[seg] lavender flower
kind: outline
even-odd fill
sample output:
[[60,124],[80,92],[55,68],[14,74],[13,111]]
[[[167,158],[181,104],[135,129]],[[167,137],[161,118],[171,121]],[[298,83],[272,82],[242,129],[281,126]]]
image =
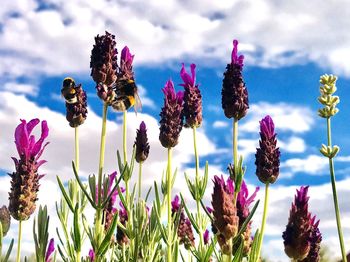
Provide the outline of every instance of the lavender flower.
[[46,120],[41,122],[41,138],[36,142],[35,136],[30,134],[34,128],[40,121],[39,119],[34,119],[27,123],[25,120],[21,120],[21,124],[18,125],[15,131],[15,142],[19,156],[19,160],[12,156],[15,164],[16,171],[11,174],[9,174],[11,178],[11,189],[9,195],[9,211],[14,219],[23,221],[29,219],[30,215],[35,211],[37,198],[37,193],[39,189],[39,180],[45,175],[38,175],[38,168],[47,161],[43,160],[39,160],[39,159],[48,143],[43,145],[45,139],[47,138],[49,131]]
[[223,81],[222,88],[222,107],[227,118],[233,118],[239,120],[245,116],[249,107],[248,102],[248,92],[243,79],[242,73],[244,56],[242,55],[238,56],[237,51],[238,41],[234,39],[233,44],[233,49],[231,57],[231,63],[227,65],[226,70]]
[[6,235],[9,230],[11,223],[11,217],[8,209],[5,205],[0,208],[0,221],[2,228],[2,232],[3,236],[0,236],[1,237],[7,236]]
[[206,246],[209,242],[210,237],[209,236],[209,230],[208,229],[204,232],[203,237],[204,243]]
[[165,86],[162,90],[165,96],[164,101],[164,106],[160,114],[161,119],[160,122],[160,132],[159,139],[163,147],[168,148],[173,147],[177,145],[179,136],[182,129],[183,121],[183,92],[179,91],[179,92],[175,94],[174,85],[172,81],[168,80]]
[[[309,197],[307,196],[308,190],[308,186],[303,186],[298,190],[291,208],[288,223],[284,232],[282,236],[284,240],[285,252],[289,257],[295,260],[301,260],[305,259],[308,255],[311,249],[311,240],[313,239],[316,243],[319,239],[320,235],[317,231],[318,222],[315,223],[315,218],[312,219],[310,214],[308,210],[308,203]],[[314,239],[312,237],[313,227],[315,236]]]
[[[319,223],[319,219],[317,222],[315,215],[311,220],[312,227],[311,231],[310,244],[310,250],[307,257],[301,262],[317,262],[321,261],[320,252],[320,245],[322,240],[322,236],[318,227]],[[350,260],[348,259],[347,259],[348,261]]]
[[[117,233],[116,235],[117,243],[122,246],[123,244],[127,244],[129,243],[129,239],[119,226],[117,226]],[[127,221],[128,221],[128,215],[126,210],[122,202],[119,202],[120,207],[119,212],[119,219],[121,224],[125,226]]]
[[50,262],[52,261],[51,256],[52,254],[55,250],[55,245],[53,237],[52,240],[51,238],[46,252],[45,258],[45,262]]
[[[259,191],[259,187],[256,187],[255,191],[254,192],[250,197],[249,194],[248,188],[244,180],[243,180],[240,191],[237,195],[236,208],[237,206],[237,215],[239,218],[239,229],[240,229],[250,213],[249,206],[253,203],[257,193]],[[250,221],[247,226],[245,232],[243,233],[244,241],[244,247],[243,251],[244,255],[248,255],[250,251],[251,243],[252,243],[251,234],[251,225],[252,221]],[[240,243],[240,242],[237,243],[237,249]]]
[[196,83],[196,74],[195,70],[196,66],[195,64],[191,64],[191,76],[187,73],[185,69],[184,64],[182,64],[182,68],[180,72],[180,75],[184,83],[180,85],[184,86],[184,109],[185,127],[191,127],[191,128],[200,126],[202,122],[202,97],[200,91]]
[[148,142],[147,131],[144,121],[142,121],[138,130],[137,131],[136,139],[134,145],[136,148],[135,160],[139,163],[140,163],[146,160],[149,154],[150,146]]
[[129,48],[126,46],[122,49],[121,54],[121,58],[118,76],[118,79],[127,80],[132,80],[134,79],[134,75],[132,63],[133,63],[134,55],[131,55]]
[[279,148],[276,147],[277,143],[276,134],[274,128],[274,124],[272,118],[268,115],[260,121],[260,135],[261,139],[259,142],[260,148],[257,148],[255,165],[256,163],[256,174],[259,179],[262,183],[274,183],[278,177],[279,173],[280,157],[280,153]]
[[91,52],[91,62],[90,60],[91,75],[93,79],[97,85],[96,87],[98,96],[105,102],[110,102],[115,98],[115,93],[112,86],[115,82],[117,78],[117,56],[118,52],[115,46],[116,46],[115,36],[111,34],[106,31],[106,34],[101,36],[97,35],[95,38],[95,44]]
[[95,260],[95,253],[93,249],[90,249],[89,252],[88,257],[89,255],[90,262],[94,262]]
[[221,249],[224,254],[229,254],[232,252],[232,248],[229,244],[229,240],[237,234],[239,223],[239,218],[237,215],[237,210],[233,202],[233,193],[234,193],[232,180],[229,177],[226,183],[222,176],[215,176],[213,181],[214,183],[214,190],[212,195],[213,217],[214,215],[213,225],[217,231],[217,238],[220,245]]
[[[112,195],[107,204],[104,211],[105,213],[105,230],[107,231],[111,225],[113,218],[117,211],[117,210],[114,206],[118,195],[118,191],[116,190],[115,190]],[[118,172],[114,172],[108,176],[109,181],[108,190],[108,194],[106,195],[109,195],[112,190],[112,187],[114,183],[117,173]]]
[[172,212],[173,214],[177,212],[178,212],[179,208],[180,210],[180,204],[179,197],[177,194],[172,202],[171,200],[172,210]]

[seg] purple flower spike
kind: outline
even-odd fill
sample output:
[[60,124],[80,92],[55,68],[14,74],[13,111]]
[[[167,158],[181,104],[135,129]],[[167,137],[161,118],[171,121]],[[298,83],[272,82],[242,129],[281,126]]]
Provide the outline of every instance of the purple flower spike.
[[243,55],[239,55],[238,57],[238,40],[233,40],[233,48],[231,56],[231,64],[239,65],[239,66],[243,67],[243,63],[244,57]]
[[13,218],[17,220],[27,220],[34,211],[35,211],[37,198],[37,193],[39,189],[39,180],[45,175],[38,175],[38,168],[47,161],[43,160],[39,160],[48,142],[44,144],[45,139],[48,137],[49,130],[46,121],[42,121],[41,126],[41,135],[37,142],[35,136],[31,134],[33,129],[40,123],[40,119],[33,119],[27,123],[25,120],[21,120],[21,124],[18,125],[15,131],[15,142],[18,154],[19,154],[19,159],[12,157],[15,164],[16,172],[9,174],[12,178],[11,183],[11,190],[9,194],[9,210]]
[[134,79],[133,65],[132,65],[134,57],[134,55],[131,55],[129,48],[126,46],[122,49],[121,54],[120,69],[118,75],[118,80],[127,80]]
[[51,256],[54,251],[55,251],[55,247],[54,238],[52,238],[49,243],[46,253],[45,260],[45,262],[51,262]]
[[172,207],[172,213],[174,213],[178,212],[179,208],[180,208],[180,204],[179,197],[177,194],[174,199],[171,203]]
[[267,116],[260,121],[260,136],[261,138],[259,142],[260,147],[257,148],[255,165],[256,163],[256,174],[260,181],[265,184],[268,183],[274,183],[278,177],[279,173],[280,157],[280,152],[277,146],[277,142],[276,135],[274,128],[274,124],[270,116]]
[[146,124],[142,121],[138,130],[137,131],[136,137],[135,141],[134,146],[136,146],[135,160],[139,163],[143,162],[148,158],[150,147],[148,140],[147,133]]
[[163,147],[168,148],[173,147],[177,145],[179,136],[182,129],[183,123],[183,98],[184,94],[180,91],[177,93],[175,93],[174,85],[172,81],[168,80],[165,86],[162,90],[165,96],[164,101],[164,106],[160,114],[161,119],[160,122],[160,132],[159,139]]
[[[129,241],[128,237],[127,236],[122,229],[118,226],[117,227],[117,231],[116,238],[119,245],[127,244]],[[127,221],[128,221],[128,214],[124,206],[120,200],[119,205],[120,206],[119,213],[119,219],[121,224],[125,226]]]
[[89,252],[89,256],[90,262],[94,262],[95,260],[95,254],[92,248],[91,250],[90,248]]
[[231,63],[227,65],[226,70],[224,73],[224,77],[222,85],[222,106],[224,113],[227,118],[233,118],[239,120],[245,116],[249,107],[248,92],[244,82],[242,73],[243,67],[243,61],[244,55],[237,56],[238,48],[237,50],[238,41],[234,39],[233,44],[233,49],[231,57]]
[[191,128],[200,126],[202,122],[202,97],[199,89],[195,82],[196,82],[196,75],[195,71],[196,65],[191,63],[191,76],[187,73],[185,69],[184,64],[182,64],[182,68],[180,72],[180,75],[184,83],[180,85],[184,87],[184,108],[183,112],[185,120],[185,127],[191,127]]
[[204,243],[206,246],[209,242],[209,230],[207,229],[204,233],[203,235]]
[[316,216],[312,217],[310,212],[308,210],[308,186],[303,186],[298,190],[291,208],[288,223],[284,232],[282,236],[284,240],[285,252],[289,257],[295,260],[302,261],[319,261],[319,255],[320,243],[322,239],[321,235],[318,228],[319,221],[316,221]]

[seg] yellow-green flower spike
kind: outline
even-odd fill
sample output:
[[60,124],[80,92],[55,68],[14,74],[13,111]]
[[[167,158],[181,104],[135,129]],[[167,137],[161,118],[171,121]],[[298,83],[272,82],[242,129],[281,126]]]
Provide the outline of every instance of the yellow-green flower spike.
[[324,104],[324,108],[319,109],[318,112],[319,116],[324,118],[328,118],[335,115],[340,110],[336,108],[336,107],[340,100],[338,96],[333,96],[337,89],[336,86],[337,77],[333,75],[329,75],[325,74],[320,77],[320,94],[321,94],[318,100],[323,106]]

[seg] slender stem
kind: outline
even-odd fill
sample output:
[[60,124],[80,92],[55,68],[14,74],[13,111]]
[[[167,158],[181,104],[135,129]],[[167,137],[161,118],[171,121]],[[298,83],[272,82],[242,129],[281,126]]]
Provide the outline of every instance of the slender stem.
[[79,172],[79,127],[75,127],[75,163],[76,171]]
[[234,167],[236,167],[237,163],[238,155],[237,157],[238,147],[238,120],[235,118],[233,121],[233,157]]
[[18,242],[17,255],[16,262],[20,262],[21,250],[21,246],[22,230],[22,220],[19,220],[18,238]]
[[171,244],[172,238],[172,222],[171,203],[171,191],[172,177],[171,179],[172,172],[171,167],[172,151],[172,147],[168,148],[168,157],[167,176],[167,197],[168,217],[168,230],[167,249],[167,262],[171,262],[172,260],[172,242]]
[[[336,183],[334,167],[333,158],[329,158],[329,165],[331,180],[333,196],[335,211],[337,226],[338,233],[341,250],[342,256],[343,261],[346,262],[347,260],[346,256],[346,252],[344,244],[343,235],[340,216],[340,212],[338,202],[337,192],[336,187]],[[331,133],[331,124],[329,116],[327,119],[327,134],[328,146],[332,148]]]
[[268,181],[265,185],[265,191],[264,208],[262,220],[262,224],[261,227],[259,240],[258,245],[257,260],[255,261],[259,261],[259,259],[261,251],[264,235],[264,232],[266,221],[268,210],[269,191],[269,184]]
[[141,186],[142,170],[142,162],[140,162],[139,164],[139,168],[138,183],[138,197],[140,200],[141,196]]
[[[196,127],[193,127],[193,139],[194,145],[195,163],[196,173],[195,182],[197,190],[198,190],[199,186],[199,158],[197,149],[196,132]],[[197,223],[199,226],[200,247],[202,248],[203,244],[203,237],[202,226],[200,222],[200,213],[201,215],[200,208],[200,198],[199,200],[197,195],[196,197],[197,215]]]
[[126,139],[127,127],[127,111],[124,111],[123,114],[123,149],[124,165],[125,165],[127,161],[127,143]]
[[97,238],[98,244],[99,242],[99,236],[101,231],[102,225],[102,215],[101,204],[101,200],[102,184],[102,178],[104,163],[105,148],[106,136],[106,125],[108,104],[104,103],[103,109],[102,124],[101,138],[100,147],[100,157],[99,161],[98,178],[98,204],[96,212],[96,218],[95,233]]

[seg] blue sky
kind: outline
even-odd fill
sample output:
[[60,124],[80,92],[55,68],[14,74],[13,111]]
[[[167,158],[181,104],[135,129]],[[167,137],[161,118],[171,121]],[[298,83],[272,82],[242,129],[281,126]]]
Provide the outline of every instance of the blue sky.
[[[81,129],[81,172],[83,176],[96,172],[102,104],[95,94],[94,83],[90,77],[89,60],[94,36],[107,30],[116,35],[119,51],[126,43],[135,55],[135,72],[143,109],[136,117],[132,110],[128,115],[129,146],[133,143],[135,129],[143,119],[149,128],[151,145],[151,156],[145,168],[145,190],[154,180],[158,180],[165,165],[164,150],[158,141],[158,126],[159,114],[163,101],[161,90],[167,79],[172,78],[177,89],[181,90],[179,73],[182,61],[188,66],[193,62],[197,64],[197,78],[203,97],[204,124],[199,130],[201,166],[208,160],[211,176],[223,173],[231,159],[231,121],[225,118],[221,108],[221,91],[222,75],[230,57],[233,37],[240,41],[239,52],[245,55],[244,77],[249,93],[250,109],[247,116],[239,124],[239,152],[244,155],[247,168],[246,179],[252,187],[260,185],[255,176],[254,155],[258,140],[258,121],[268,113],[274,118],[282,154],[280,177],[272,189],[265,247],[273,261],[288,261],[284,254],[281,235],[287,221],[288,211],[296,188],[302,185],[311,185],[310,210],[321,219],[320,229],[324,234],[324,243],[334,250],[334,254],[339,255],[327,165],[327,161],[320,156],[319,149],[321,144],[326,142],[325,120],[317,116],[320,74],[333,73],[338,75],[339,114],[332,120],[333,142],[342,148],[335,164],[339,185],[341,209],[344,216],[345,240],[350,243],[350,204],[346,197],[350,186],[349,166],[350,160],[350,127],[347,123],[350,115],[349,82],[350,36],[343,31],[350,26],[346,1],[333,2],[331,7],[316,1],[285,3],[277,1],[139,1],[116,1],[111,3],[106,0],[86,1],[80,0],[58,1],[13,0],[6,3],[0,11],[0,96],[3,102],[0,106],[0,123],[3,130],[0,139],[2,182],[8,185],[9,180],[5,173],[14,169],[10,156],[15,155],[12,133],[20,118],[30,119],[36,117],[48,120],[51,132],[50,137],[51,144],[44,156],[49,161],[42,169],[46,174],[40,194],[50,194],[49,198],[39,196],[40,203],[48,204],[54,218],[54,201],[60,198],[54,176],[59,175],[65,180],[71,177],[70,164],[73,154],[73,131],[65,121],[65,106],[60,94],[62,79],[67,76],[73,76],[88,93],[89,112],[87,121]],[[121,148],[121,114],[109,112],[106,172],[115,170],[115,148]],[[190,130],[185,130],[174,153],[175,162],[181,172],[193,173],[193,156]],[[6,204],[8,187],[3,186],[0,192],[1,204]],[[180,174],[174,190],[181,191],[184,180]],[[260,209],[254,220],[255,227],[259,226],[261,214]],[[24,244],[26,251],[31,251],[30,236]],[[10,235],[15,237],[17,229],[15,225]],[[205,198],[210,201],[211,187]]]

